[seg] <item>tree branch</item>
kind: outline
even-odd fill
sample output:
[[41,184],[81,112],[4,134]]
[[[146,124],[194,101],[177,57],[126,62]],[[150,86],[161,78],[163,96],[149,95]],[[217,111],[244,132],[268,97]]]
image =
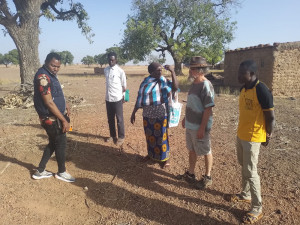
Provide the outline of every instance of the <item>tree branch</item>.
[[61,19],[59,18],[63,19],[65,15],[72,14],[77,14],[77,11],[74,9],[67,11],[58,11],[60,10],[56,9],[55,4],[54,6],[51,2],[49,5],[54,12],[58,14],[58,18]]
[[160,35],[167,45],[169,46],[168,38],[166,33],[164,32],[166,31],[162,31],[161,30]]
[[174,21],[173,28],[171,29],[171,33],[170,38],[172,38],[173,40],[175,33],[175,31],[177,27],[177,19],[176,17]]
[[13,19],[13,16],[11,14],[7,5],[7,1],[5,0],[0,0],[0,13],[1,11],[0,18],[0,24],[4,25],[9,22],[8,21]]

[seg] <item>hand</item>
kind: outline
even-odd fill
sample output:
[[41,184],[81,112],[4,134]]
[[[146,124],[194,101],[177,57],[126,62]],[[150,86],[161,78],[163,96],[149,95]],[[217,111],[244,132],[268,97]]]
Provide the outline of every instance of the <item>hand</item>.
[[62,132],[64,133],[68,132],[70,128],[70,124],[65,120],[66,121],[62,122]]
[[267,133],[266,138],[266,142],[262,142],[261,144],[266,147],[269,143],[270,139],[272,135]]
[[182,121],[182,127],[185,128],[185,116]]
[[134,124],[135,122],[135,113],[132,113],[131,118],[131,123]]
[[197,138],[199,139],[203,139],[205,134],[205,130],[201,129],[199,129],[197,133]]
[[169,65],[165,65],[164,67],[166,70],[171,72],[175,70]]

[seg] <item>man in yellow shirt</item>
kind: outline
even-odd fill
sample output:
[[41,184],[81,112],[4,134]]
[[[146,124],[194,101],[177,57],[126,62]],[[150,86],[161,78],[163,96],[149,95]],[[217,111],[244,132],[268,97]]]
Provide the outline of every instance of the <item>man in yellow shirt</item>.
[[239,122],[237,134],[237,156],[239,164],[242,166],[242,193],[232,195],[230,199],[233,202],[247,202],[251,203],[251,210],[243,217],[242,222],[245,223],[254,223],[263,217],[261,195],[260,178],[257,171],[258,158],[261,144],[267,146],[271,137],[275,122],[273,99],[273,97],[266,85],[258,80],[256,76],[257,67],[255,62],[252,60],[246,60],[240,64],[238,74],[238,79],[240,83],[245,85],[241,88],[239,100]]

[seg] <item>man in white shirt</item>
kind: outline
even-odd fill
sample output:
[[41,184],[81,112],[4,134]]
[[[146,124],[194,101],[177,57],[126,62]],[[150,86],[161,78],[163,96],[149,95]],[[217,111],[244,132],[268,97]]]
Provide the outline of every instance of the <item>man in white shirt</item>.
[[[105,141],[109,142],[113,141],[116,145],[122,145],[124,141],[125,135],[124,123],[123,114],[123,95],[126,89],[126,77],[125,73],[117,64],[117,56],[115,52],[109,52],[108,55],[108,60],[109,66],[104,69],[104,72],[106,80],[106,103],[107,115],[110,132],[110,137]],[[118,138],[116,133],[115,118],[117,118]]]

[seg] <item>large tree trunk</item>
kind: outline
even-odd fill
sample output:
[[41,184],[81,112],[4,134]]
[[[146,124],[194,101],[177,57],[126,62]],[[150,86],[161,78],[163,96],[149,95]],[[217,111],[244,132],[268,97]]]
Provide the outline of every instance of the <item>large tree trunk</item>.
[[184,75],[182,72],[182,61],[179,61],[174,59],[175,69],[176,76],[177,75]]
[[16,0],[15,3],[17,9],[20,14],[18,21],[11,21],[5,26],[9,34],[13,40],[15,44],[19,54],[20,69],[20,73],[21,85],[29,84],[33,84],[33,78],[35,73],[40,66],[39,53],[38,54],[39,38],[39,25],[40,9],[41,3],[46,0],[29,0],[25,1],[21,0]]
[[39,39],[39,35],[38,30],[23,29],[23,30],[19,29],[15,31],[10,33],[11,36],[14,41],[16,46],[19,53],[20,71],[20,75],[21,83],[22,85],[27,84],[32,84],[34,75],[37,70],[40,66],[39,54],[38,51]]
[[175,70],[175,74],[178,76],[179,75],[184,75],[182,72],[182,59],[180,59],[172,52],[170,52],[171,55],[174,61]]

